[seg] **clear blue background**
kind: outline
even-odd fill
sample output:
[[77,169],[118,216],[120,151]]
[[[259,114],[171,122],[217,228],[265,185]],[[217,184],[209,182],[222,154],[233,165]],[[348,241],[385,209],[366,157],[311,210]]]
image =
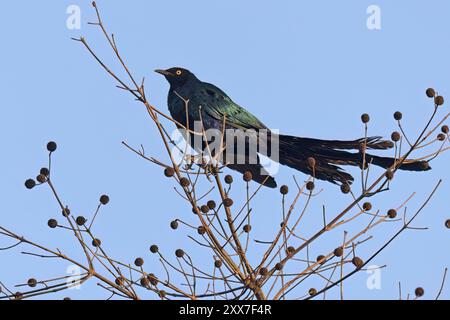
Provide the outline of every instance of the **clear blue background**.
[[[169,1],[98,1],[105,21],[112,31],[131,69],[138,77],[146,76],[148,98],[165,111],[168,84],[151,70],[183,65],[196,73],[199,78],[217,85],[271,127],[286,133],[322,138],[347,139],[363,136],[360,113],[371,114],[369,133],[388,137],[396,127],[392,112],[403,110],[406,132],[417,133],[432,110],[432,104],[424,95],[425,88],[432,86],[445,96],[450,96],[449,55],[450,5],[448,1],[290,1]],[[95,231],[116,258],[132,262],[137,255],[145,257],[147,272],[160,271],[157,260],[148,254],[148,246],[156,242],[169,257],[181,245],[199,260],[211,256],[187,241],[185,229],[175,232],[167,226],[174,217],[194,222],[190,209],[173,190],[173,181],[163,178],[161,169],[142,160],[121,146],[123,139],[135,146],[144,144],[148,154],[163,160],[167,158],[156,131],[142,106],[124,92],[114,88],[115,83],[105,74],[82,47],[69,38],[84,35],[105,61],[118,67],[97,28],[86,25],[96,17],[89,1],[9,1],[1,3],[0,32],[2,43],[0,54],[1,158],[0,223],[42,243],[77,256],[76,244],[66,230],[49,230],[45,223],[53,216],[62,221],[58,207],[47,187],[28,191],[22,186],[25,179],[36,175],[40,167],[46,165],[45,145],[50,139],[58,142],[53,169],[54,181],[63,199],[76,215],[91,215],[102,192],[110,195],[111,202],[100,214]],[[418,286],[425,287],[425,298],[434,298],[439,288],[443,269],[450,264],[448,249],[450,231],[443,226],[449,216],[449,154],[432,162],[434,170],[424,174],[399,173],[392,185],[392,191],[372,199],[375,208],[383,210],[398,206],[415,190],[417,195],[408,206],[410,214],[419,206],[439,178],[445,182],[416,224],[429,230],[405,232],[372,263],[384,266],[380,291],[366,288],[367,273],[361,272],[345,285],[345,298],[368,299],[398,299],[397,285],[400,280],[405,294]],[[44,278],[64,274],[68,264],[19,255],[22,247],[0,253],[0,280],[10,285],[26,281],[29,277]],[[271,238],[280,219],[279,192],[263,189],[253,210],[254,238],[264,240]],[[300,231],[305,237],[321,226],[321,205],[326,204],[329,218],[333,216],[351,200],[342,196],[335,187],[319,182],[317,187],[326,188],[316,199]],[[373,233],[375,239],[360,247],[358,253],[363,259],[401,226],[398,222],[386,224]],[[56,294],[51,297],[96,298],[108,297],[93,280],[79,290]],[[81,6],[82,30],[66,29],[66,9],[71,3]],[[368,31],[366,8],[372,4],[381,6],[382,30]],[[330,239],[309,248],[312,256],[332,250],[341,241],[343,229],[339,229]],[[306,177],[283,166],[277,178],[279,184],[287,184],[294,190],[293,173],[301,180]],[[236,174],[235,201],[243,200],[243,182]],[[300,296],[311,286],[320,287],[324,281],[317,278],[297,291]],[[263,247],[252,246],[257,258]],[[447,287],[442,296],[449,299],[450,291]],[[11,243],[1,238],[1,247]],[[336,289],[328,297],[338,298]]]

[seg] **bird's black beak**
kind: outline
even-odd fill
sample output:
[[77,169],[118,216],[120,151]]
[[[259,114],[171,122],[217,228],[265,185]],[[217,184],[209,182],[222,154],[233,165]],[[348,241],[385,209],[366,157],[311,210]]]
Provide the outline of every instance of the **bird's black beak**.
[[173,76],[173,74],[166,70],[158,69],[156,69],[155,72],[161,74],[165,76]]

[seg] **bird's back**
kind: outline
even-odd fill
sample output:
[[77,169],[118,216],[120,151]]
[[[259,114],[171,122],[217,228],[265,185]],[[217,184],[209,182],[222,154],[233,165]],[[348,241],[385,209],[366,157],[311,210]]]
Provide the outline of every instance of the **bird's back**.
[[249,112],[232,101],[225,92],[212,84],[198,81],[190,81],[181,87],[176,89],[169,90],[168,102],[169,110],[173,118],[184,125],[186,125],[186,111],[188,109],[189,123],[191,129],[195,121],[202,121],[205,129],[215,128],[221,130],[223,125],[224,117],[226,117],[227,128],[242,129],[265,129],[267,128],[262,122]]

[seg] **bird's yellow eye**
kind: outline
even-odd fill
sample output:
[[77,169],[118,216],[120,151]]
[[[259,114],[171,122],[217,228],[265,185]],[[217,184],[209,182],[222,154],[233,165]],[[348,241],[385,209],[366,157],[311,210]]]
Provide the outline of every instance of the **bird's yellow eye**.
[[177,70],[176,73],[176,75],[179,75],[177,76],[181,75],[182,71],[181,70]]

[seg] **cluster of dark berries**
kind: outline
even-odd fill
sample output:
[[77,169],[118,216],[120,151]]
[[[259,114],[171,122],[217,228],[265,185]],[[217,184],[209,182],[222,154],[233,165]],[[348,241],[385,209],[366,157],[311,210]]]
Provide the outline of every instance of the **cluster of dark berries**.
[[436,94],[435,90],[432,88],[428,88],[426,91],[426,93],[427,97],[432,98],[434,98],[434,102],[436,106],[440,106],[444,104],[444,97]]
[[[36,181],[38,182],[38,183],[42,184],[48,181],[48,180],[50,173],[49,169],[44,167],[45,168],[41,168],[39,175],[37,175],[36,180],[33,179],[27,179],[25,182],[25,187],[28,189],[33,189],[36,185]],[[47,150],[51,153],[57,150],[57,144],[52,141],[47,143]]]

